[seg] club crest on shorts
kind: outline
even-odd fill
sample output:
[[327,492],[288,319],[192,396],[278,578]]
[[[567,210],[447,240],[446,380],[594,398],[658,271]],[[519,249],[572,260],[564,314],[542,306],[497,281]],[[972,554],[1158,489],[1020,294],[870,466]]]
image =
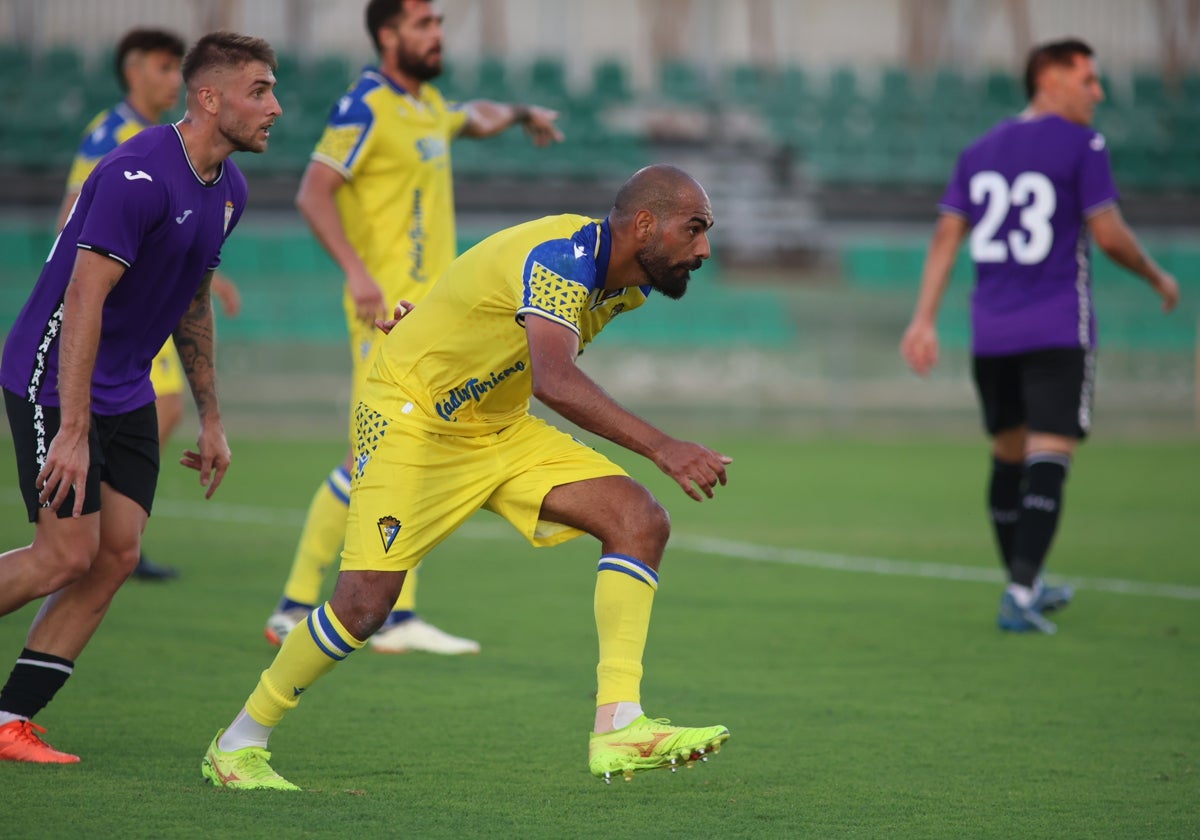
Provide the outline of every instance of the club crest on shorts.
[[385,553],[390,549],[401,528],[401,522],[393,516],[388,515],[378,519],[378,528]]

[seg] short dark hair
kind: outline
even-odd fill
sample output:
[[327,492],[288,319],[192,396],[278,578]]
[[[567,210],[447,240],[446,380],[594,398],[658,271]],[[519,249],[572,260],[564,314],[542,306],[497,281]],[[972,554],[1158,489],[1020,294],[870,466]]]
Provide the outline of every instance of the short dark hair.
[[175,33],[160,29],[136,28],[127,32],[118,43],[114,60],[114,68],[117,80],[123,91],[128,91],[128,83],[125,77],[125,66],[130,53],[137,51],[144,52],[162,51],[179,58],[183,57],[186,45],[182,39]]
[[367,30],[377,53],[381,53],[382,49],[378,33],[392,19],[404,14],[406,0],[369,0],[365,12],[365,22]]
[[187,53],[183,60],[182,74],[185,85],[201,71],[215,66],[238,67],[250,62],[257,61],[267,64],[273,71],[278,69],[278,63],[274,50],[265,40],[227,31],[217,31],[201,37]]
[[1027,99],[1032,100],[1036,92],[1037,79],[1044,68],[1053,65],[1068,67],[1074,63],[1076,56],[1092,57],[1094,52],[1090,45],[1080,39],[1070,38],[1042,44],[1033,48],[1028,56],[1024,80]]

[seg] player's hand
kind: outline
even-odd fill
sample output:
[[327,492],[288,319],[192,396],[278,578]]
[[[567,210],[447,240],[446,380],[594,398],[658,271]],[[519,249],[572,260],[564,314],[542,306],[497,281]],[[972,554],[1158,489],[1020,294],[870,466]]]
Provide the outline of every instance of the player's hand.
[[355,306],[356,316],[361,320],[368,323],[387,317],[388,311],[383,290],[370,274],[364,270],[360,272],[355,272],[347,275],[347,286]]
[[703,501],[702,495],[713,499],[715,486],[727,484],[726,465],[733,463],[731,458],[702,445],[686,441],[672,440],[655,453],[654,461],[661,470],[675,480],[687,495],[697,501]]
[[235,284],[227,278],[219,274],[214,274],[211,283],[211,292],[217,297],[223,313],[230,317],[235,317],[240,313],[242,303],[240,293]]
[[377,318],[374,325],[388,335],[394,327],[398,323],[413,310],[414,304],[406,300],[400,300],[394,308],[393,318],[385,320]]
[[1179,298],[1179,286],[1175,277],[1167,272],[1160,272],[1152,286],[1162,299],[1162,308],[1165,313],[1170,313],[1177,305]]
[[186,450],[180,460],[181,465],[200,472],[200,485],[207,487],[205,498],[210,499],[218,488],[231,462],[231,452],[224,433],[222,425],[218,423],[203,424],[198,439],[198,451]]
[[564,136],[554,123],[560,115],[557,111],[537,106],[528,106],[527,116],[522,120],[525,130],[536,147],[544,147],[556,142],[563,142]]
[[71,490],[75,490],[72,517],[81,517],[86,493],[87,476],[90,465],[90,447],[87,433],[78,436],[64,435],[61,430],[55,436],[48,448],[44,463],[36,479],[35,485],[39,491],[39,503],[43,505],[49,504],[50,509],[57,512]]
[[931,324],[915,321],[907,327],[900,344],[900,352],[912,370],[921,376],[926,376],[939,361],[939,346],[936,328]]

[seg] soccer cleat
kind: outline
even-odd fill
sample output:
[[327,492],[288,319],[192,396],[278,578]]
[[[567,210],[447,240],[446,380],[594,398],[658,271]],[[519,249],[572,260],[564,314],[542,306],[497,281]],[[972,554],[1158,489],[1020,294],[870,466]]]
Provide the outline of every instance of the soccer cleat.
[[179,574],[177,569],[150,561],[143,553],[130,576],[135,579],[149,581],[164,581],[177,578]]
[[1038,632],[1046,634],[1054,634],[1057,630],[1056,625],[1047,619],[1038,611],[1036,603],[1030,607],[1020,607],[1011,593],[1006,591],[1002,597],[997,620],[998,627],[1003,630],[1013,632]]
[[224,751],[219,748],[219,740],[225,729],[217,732],[203,759],[201,767],[202,776],[215,786],[235,790],[301,790],[278,774],[269,766],[270,752],[261,747],[248,747],[236,750]]
[[263,634],[271,645],[280,646],[289,633],[299,624],[305,621],[311,612],[311,608],[299,607],[275,612],[268,618]]
[[480,652],[480,644],[476,641],[451,635],[417,617],[413,617],[390,626],[384,626],[371,637],[369,642],[372,649],[379,653],[400,654],[412,651],[421,651],[445,655],[476,654]]
[[722,745],[730,736],[728,729],[720,725],[698,728],[671,727],[667,719],[650,719],[643,715],[623,728],[605,733],[591,735],[589,746],[589,768],[592,774],[608,783],[618,774],[631,781],[635,772],[668,767],[674,772],[681,766],[691,768],[696,761],[707,762],[708,755],[718,753]]
[[28,720],[16,720],[0,726],[0,761],[14,761],[49,764],[61,764],[76,763],[81,760],[78,756],[56,750],[47,744],[39,737],[39,733],[44,733],[46,729]]
[[1066,607],[1073,598],[1073,588],[1067,585],[1059,586],[1051,586],[1042,584],[1038,587],[1033,607],[1036,611],[1043,614],[1055,611]]

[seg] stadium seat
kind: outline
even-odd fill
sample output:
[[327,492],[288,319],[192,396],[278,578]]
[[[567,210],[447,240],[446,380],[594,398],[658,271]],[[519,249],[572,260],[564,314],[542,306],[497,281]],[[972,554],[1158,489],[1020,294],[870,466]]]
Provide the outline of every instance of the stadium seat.
[[701,105],[711,98],[707,83],[700,68],[691,62],[678,59],[672,59],[661,62],[658,72],[659,94],[671,102]]
[[596,63],[593,69],[591,99],[599,105],[629,101],[633,95],[628,76],[628,71],[625,64],[620,59],[605,59]]
[[470,98],[478,98],[502,101],[508,101],[525,98],[513,96],[511,90],[508,79],[507,66],[503,59],[495,56],[483,56],[476,65],[476,77],[474,86],[471,90]]
[[533,60],[529,70],[528,91],[527,100],[551,107],[560,108],[571,100],[566,79],[566,67],[560,58],[547,56],[542,56]]

